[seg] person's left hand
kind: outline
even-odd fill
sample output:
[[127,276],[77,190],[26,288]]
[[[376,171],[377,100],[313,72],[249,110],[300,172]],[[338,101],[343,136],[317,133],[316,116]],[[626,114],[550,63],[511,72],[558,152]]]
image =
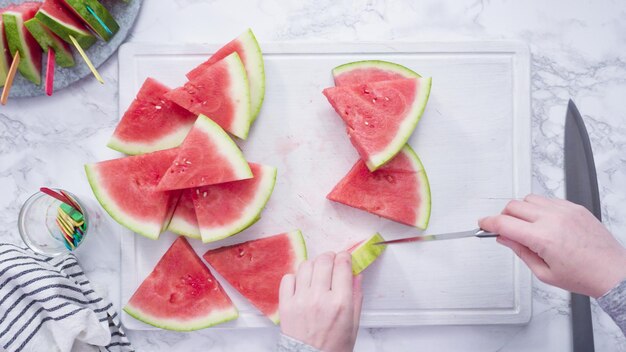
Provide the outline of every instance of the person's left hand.
[[331,252],[320,255],[314,261],[308,260],[300,265],[297,275],[289,274],[284,276],[281,282],[279,294],[279,312],[281,320],[281,329],[283,334],[310,345],[325,352],[347,352],[353,350],[357,335],[361,311],[362,297],[360,286],[360,277],[354,278],[352,272],[351,255],[347,252],[341,252],[337,254]]

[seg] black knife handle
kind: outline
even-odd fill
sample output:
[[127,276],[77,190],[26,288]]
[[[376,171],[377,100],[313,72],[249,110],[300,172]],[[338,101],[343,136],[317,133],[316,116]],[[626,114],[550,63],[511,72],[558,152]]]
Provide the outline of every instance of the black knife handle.
[[589,352],[594,351],[594,341],[590,300],[588,296],[572,293],[571,296],[571,302],[573,317],[572,321],[573,343],[573,352]]

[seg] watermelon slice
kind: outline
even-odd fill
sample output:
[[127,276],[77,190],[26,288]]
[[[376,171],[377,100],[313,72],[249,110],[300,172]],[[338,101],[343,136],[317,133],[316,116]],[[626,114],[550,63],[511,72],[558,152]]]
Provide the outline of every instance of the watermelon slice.
[[5,11],[0,9],[0,87],[4,86],[12,60],[6,37],[4,24],[2,18],[1,14]]
[[196,215],[203,243],[211,242],[231,236],[240,232],[250,226],[260,218],[260,214],[270,197],[275,184],[277,170],[273,167],[258,164],[250,163],[250,168],[254,176],[250,179],[197,188],[192,195]]
[[279,286],[283,276],[297,271],[299,265],[307,259],[306,246],[300,230],[290,232],[211,250],[205,253],[203,257],[217,272],[275,324],[279,324],[278,300]]
[[116,34],[119,29],[119,25],[106,8],[97,0],[61,0],[64,4],[90,28],[104,40],[108,41]]
[[431,78],[407,78],[402,79],[328,88],[323,91],[328,100],[347,125],[347,131],[351,141],[370,170],[373,171],[393,158],[404,146],[413,132],[425,108],[430,92]]
[[37,85],[41,84],[42,54],[42,49],[23,24],[34,17],[42,3],[30,2],[26,2],[19,5],[9,5],[2,14],[6,37],[10,51],[13,56],[19,51],[21,60],[18,67],[19,72],[26,78]]
[[334,188],[328,195],[328,199],[375,214],[407,225],[425,229],[428,224],[430,216],[431,200],[430,188],[427,176],[422,164],[418,157],[408,144],[407,144],[396,157],[376,171],[370,172],[364,162],[359,159],[349,172]]
[[240,149],[218,125],[206,116],[200,115],[191,130],[178,149],[179,153],[159,183],[157,189],[162,190],[172,190],[196,187],[246,179],[254,177]]
[[154,326],[165,329],[179,331],[189,331],[202,329],[238,318],[238,311],[221,286],[184,237],[178,237],[159,261],[153,270],[140,286],[123,309],[127,313],[139,320]]
[[32,18],[24,23],[24,24],[30,33],[40,45],[44,52],[46,52],[51,48],[53,49],[55,56],[55,62],[62,67],[71,67],[75,65],[75,63],[71,49],[68,43],[65,42],[59,37],[51,31],[36,18]]
[[200,230],[195,211],[192,195],[195,193],[196,189],[184,189],[182,193],[171,220],[169,224],[168,230],[177,234],[200,240]]
[[197,116],[167,99],[163,96],[171,90],[153,78],[146,78],[135,99],[122,117],[113,134],[108,144],[109,148],[131,155],[141,154],[175,147],[180,145],[196,120]]
[[96,42],[97,38],[90,32],[74,14],[67,10],[61,0],[45,0],[35,17],[49,29],[65,41],[71,44],[70,35],[74,37],[83,49],[87,49]]
[[243,139],[247,137],[251,123],[250,112],[250,98],[248,81],[244,67],[237,53],[233,53],[214,64],[205,68],[182,87],[176,88],[164,96],[197,115],[203,114],[209,117],[227,131],[236,136]]
[[358,275],[376,260],[382,253],[386,247],[386,245],[376,245],[375,243],[386,241],[378,232],[368,239],[357,243],[347,250],[352,254],[352,269],[354,275]]
[[110,216],[120,223],[133,231],[151,239],[157,239],[162,231],[167,227],[181,192],[165,192],[156,190],[156,186],[161,178],[178,154],[177,148],[141,155],[122,158],[86,165],[85,168],[90,185],[97,199]]
[[221,60],[233,52],[237,52],[245,68],[247,75],[250,88],[251,116],[252,122],[258,116],[264,99],[265,87],[265,82],[264,63],[262,53],[257,41],[251,29],[249,29],[227,44],[216,52],[205,62],[188,73],[187,77],[191,80],[201,75],[208,67]]
[[364,60],[345,64],[335,67],[332,71],[334,81],[336,86],[343,86],[369,83],[388,80],[393,80],[405,78],[418,78],[422,76],[404,66],[398,64],[385,61],[375,60]]

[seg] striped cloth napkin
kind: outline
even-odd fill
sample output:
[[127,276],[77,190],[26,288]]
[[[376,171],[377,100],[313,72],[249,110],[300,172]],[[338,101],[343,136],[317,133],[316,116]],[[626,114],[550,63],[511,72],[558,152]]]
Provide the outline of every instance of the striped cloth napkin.
[[0,346],[9,352],[30,351],[134,351],[122,329],[117,312],[114,311],[112,304],[97,296],[73,254],[66,255],[52,258],[35,254],[28,249],[5,243],[0,243]]

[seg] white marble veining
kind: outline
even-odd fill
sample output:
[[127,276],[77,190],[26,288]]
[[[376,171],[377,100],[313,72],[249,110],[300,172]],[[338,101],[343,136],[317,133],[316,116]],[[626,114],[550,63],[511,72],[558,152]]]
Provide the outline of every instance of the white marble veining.
[[[240,0],[222,1],[178,0],[167,2],[146,0],[137,23],[128,40],[139,42],[222,42],[249,26],[253,28],[261,43],[265,41],[384,41],[518,39],[529,43],[532,54],[533,167],[533,192],[563,197],[562,147],[564,115],[567,100],[571,97],[575,100],[587,124],[595,154],[605,223],[626,245],[626,104],[626,3],[619,0],[586,1],[578,0],[539,1],[437,0],[360,0],[348,1],[314,0],[297,1],[259,0],[253,2]],[[81,194],[90,195],[82,169],[84,163],[116,156],[104,146],[117,121],[117,58],[113,57],[99,69],[107,83],[103,86],[90,78],[50,97],[10,101],[8,106],[0,108],[0,240],[19,244],[16,223],[20,204],[41,185],[63,187]],[[568,295],[564,292],[536,281],[533,292],[534,314],[530,324],[522,326],[429,327],[361,330],[356,351],[571,351]],[[130,338],[140,351],[271,351],[276,341],[277,329],[231,331],[215,329],[191,333],[153,332],[130,332]],[[119,306],[119,239],[104,233],[86,242],[79,254],[82,265],[96,288]],[[626,340],[612,322],[596,305],[593,310],[597,351],[626,351]]]

